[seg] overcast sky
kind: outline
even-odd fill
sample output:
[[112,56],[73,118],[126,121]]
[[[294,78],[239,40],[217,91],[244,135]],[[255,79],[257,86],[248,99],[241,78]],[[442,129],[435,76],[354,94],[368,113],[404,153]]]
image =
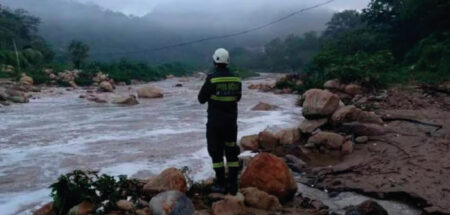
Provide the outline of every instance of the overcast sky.
[[[88,3],[93,3],[110,10],[124,13],[128,15],[143,16],[151,12],[158,7],[170,7],[173,9],[178,9],[181,11],[191,10],[196,11],[207,10],[212,8],[210,7],[229,8],[231,14],[232,11],[237,9],[251,12],[260,8],[265,8],[269,5],[273,5],[279,7],[297,5],[300,3],[305,6],[309,6],[326,1],[327,0],[225,0],[149,0],[72,0]],[[327,7],[339,11],[347,9],[355,9],[359,10],[367,6],[369,0],[336,0],[334,2],[326,6]],[[300,8],[289,8],[295,10],[302,9]]]

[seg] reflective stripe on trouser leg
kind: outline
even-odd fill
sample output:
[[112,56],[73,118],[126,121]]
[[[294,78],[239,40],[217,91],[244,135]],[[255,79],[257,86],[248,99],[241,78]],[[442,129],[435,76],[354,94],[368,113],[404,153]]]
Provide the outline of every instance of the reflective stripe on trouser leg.
[[236,146],[236,142],[225,142],[225,146],[230,147],[235,147]]
[[234,161],[236,162],[227,162],[227,166],[230,167],[239,167],[240,166],[238,161]]
[[219,162],[217,163],[213,163],[213,168],[215,169],[219,168],[223,168],[224,166],[224,162]]

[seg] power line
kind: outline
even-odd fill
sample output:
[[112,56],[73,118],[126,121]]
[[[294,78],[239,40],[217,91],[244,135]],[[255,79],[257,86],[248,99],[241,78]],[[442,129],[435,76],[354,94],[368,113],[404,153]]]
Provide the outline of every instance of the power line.
[[328,0],[328,1],[317,4],[313,6],[301,9],[291,13],[278,19],[268,23],[241,31],[217,36],[213,36],[195,40],[174,44],[149,49],[145,49],[136,51],[122,52],[109,52],[97,53],[95,54],[114,55],[121,55],[141,53],[150,52],[154,52],[173,48],[180,47],[212,40],[222,39],[227,38],[234,37],[246,34],[263,29],[275,24],[279,23],[296,15],[305,12],[331,3],[336,0]]

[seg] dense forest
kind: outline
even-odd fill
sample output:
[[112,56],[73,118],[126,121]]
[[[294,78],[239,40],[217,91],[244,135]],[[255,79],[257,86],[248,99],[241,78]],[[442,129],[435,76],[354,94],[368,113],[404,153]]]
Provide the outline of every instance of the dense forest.
[[[327,28],[319,38],[320,50],[310,61],[302,66],[301,72],[307,79],[304,86],[295,86],[295,83],[282,83],[283,87],[289,86],[301,91],[313,87],[321,86],[325,80],[337,78],[344,82],[357,82],[370,87],[376,86],[381,87],[394,83],[414,82],[423,83],[434,83],[446,81],[450,78],[450,21],[447,16],[450,9],[450,2],[446,0],[372,0],[366,9],[360,11],[345,11],[335,14],[327,24]],[[286,60],[293,55],[287,47],[291,47],[287,38],[284,43],[279,40],[275,40],[271,43],[278,44],[278,51],[271,55],[266,51],[267,58],[280,59],[274,66],[281,67],[288,67],[292,65]],[[298,53],[302,53],[302,49],[295,49]]]

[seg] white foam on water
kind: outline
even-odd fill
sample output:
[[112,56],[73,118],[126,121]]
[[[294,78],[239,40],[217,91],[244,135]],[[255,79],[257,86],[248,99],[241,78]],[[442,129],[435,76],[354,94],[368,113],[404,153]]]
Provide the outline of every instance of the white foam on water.
[[32,213],[30,209],[25,209],[21,211],[23,208],[33,204],[35,205],[45,203],[51,201],[50,193],[50,189],[45,188],[33,191],[26,191],[18,193],[10,193],[0,194],[0,211],[2,215],[31,215]]
[[[182,168],[187,166],[191,169],[190,176],[195,182],[214,177],[211,159],[208,154],[205,135],[198,135],[205,132],[206,112],[206,105],[198,105],[196,99],[197,90],[199,83],[183,83],[185,88],[172,88],[173,82],[157,82],[154,84],[165,87],[170,93],[161,100],[144,100],[137,106],[122,108],[112,105],[101,105],[88,102],[82,99],[76,99],[77,95],[69,93],[55,98],[45,98],[20,107],[6,109],[5,123],[0,126],[15,133],[0,138],[2,149],[0,153],[0,177],[13,168],[26,167],[40,162],[41,177],[50,179],[47,184],[35,184],[32,191],[8,192],[0,190],[0,213],[6,210],[6,215],[13,214],[25,207],[44,203],[49,201],[50,190],[40,188],[52,183],[51,179],[62,173],[78,168],[77,164],[98,169],[103,173],[115,176],[122,175],[134,176],[142,171],[155,175],[170,167]],[[297,126],[300,119],[300,108],[294,106],[295,96],[270,94],[246,90],[239,108],[239,137],[258,133],[269,127],[286,128]],[[277,105],[283,108],[273,111],[251,111],[251,107],[259,102],[263,101]],[[142,148],[149,151],[144,153],[122,142],[149,143],[151,147],[168,147],[154,152],[146,146]],[[183,151],[178,154],[163,152],[167,150],[177,152],[177,145],[167,141],[183,141],[190,138]],[[158,155],[153,158],[155,152],[160,153],[167,153],[166,157]],[[94,164],[84,163],[83,158],[93,156],[85,162],[95,162]],[[60,163],[72,161],[76,164],[64,164],[60,169]],[[103,150],[108,148],[107,152],[118,153],[117,159],[114,154],[107,154]],[[28,211],[19,214],[32,214]],[[141,157],[134,158],[134,154]],[[21,181],[16,183],[30,183]],[[147,160],[147,155],[152,158]]]

